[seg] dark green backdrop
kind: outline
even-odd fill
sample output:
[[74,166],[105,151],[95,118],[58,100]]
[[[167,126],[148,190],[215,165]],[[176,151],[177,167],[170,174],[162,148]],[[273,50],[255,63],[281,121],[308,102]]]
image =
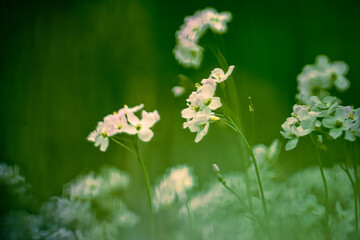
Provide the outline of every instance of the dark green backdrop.
[[[85,139],[102,117],[126,104],[132,106],[143,102],[147,111],[158,109],[162,119],[154,128],[155,136],[151,142],[141,146],[150,174],[152,182],[170,166],[181,163],[188,163],[193,166],[201,184],[212,178],[211,163],[218,162],[225,172],[242,167],[236,157],[241,149],[234,134],[223,126],[211,126],[208,136],[198,145],[193,142],[195,135],[183,130],[180,112],[185,106],[185,98],[173,98],[170,89],[178,83],[177,74],[185,74],[195,82],[207,77],[212,69],[218,66],[210,51],[206,50],[202,67],[197,71],[185,69],[178,65],[171,52],[175,44],[175,32],[183,22],[183,18],[209,5],[220,11],[229,10],[233,14],[228,33],[221,36],[221,40],[208,31],[200,44],[220,44],[229,63],[236,65],[234,74],[242,106],[244,131],[250,134],[251,119],[247,109],[247,96],[253,96],[255,105],[256,123],[254,143],[262,142],[268,144],[279,135],[280,125],[290,113],[296,90],[296,77],[304,65],[313,63],[317,54],[326,54],[333,60],[343,60],[351,66],[348,77],[352,83],[351,90],[339,95],[346,103],[359,107],[360,71],[360,18],[358,1],[324,1],[320,0],[284,1],[179,1],[114,0],[32,1],[4,0],[0,5],[0,96],[2,139],[0,153],[2,161],[19,165],[22,173],[33,186],[33,191],[38,205],[50,196],[61,193],[62,185],[83,171],[94,170],[105,164],[113,165],[130,172],[133,183],[133,190],[129,192],[128,198],[142,198],[146,209],[146,199],[142,176],[136,161],[122,149],[112,144],[106,153],[101,152]],[[281,155],[296,164],[301,160],[300,149]]]

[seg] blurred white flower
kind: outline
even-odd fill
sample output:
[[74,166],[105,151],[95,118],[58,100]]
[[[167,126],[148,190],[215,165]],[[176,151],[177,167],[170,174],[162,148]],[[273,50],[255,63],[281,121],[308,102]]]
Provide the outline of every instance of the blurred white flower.
[[197,68],[200,66],[203,56],[203,48],[197,44],[188,40],[180,39],[178,39],[178,42],[176,46],[173,51],[174,54],[177,61],[183,65],[185,67],[192,67]]
[[68,192],[70,199],[72,200],[91,199],[97,196],[100,192],[100,188],[103,180],[99,177],[95,177],[93,173],[91,173],[86,176],[82,177],[78,179],[74,182],[69,185]]
[[338,91],[344,91],[348,89],[350,85],[349,80],[345,76],[348,71],[348,67],[346,63],[340,61],[336,61],[331,63],[328,57],[324,55],[319,55],[316,59],[315,65],[306,65],[301,73],[297,76],[298,85],[298,89],[299,93],[295,96],[300,103],[308,103],[311,96],[317,96],[321,99],[329,95],[328,91],[334,84]]
[[168,170],[167,172],[161,180],[159,184],[155,187],[154,192],[155,192],[154,197],[154,205],[156,210],[170,206],[176,203],[180,203],[184,202],[187,198],[187,192],[193,188],[195,184],[195,180],[193,176],[192,171],[188,166],[177,166]]
[[226,12],[218,13],[213,9],[208,9],[204,14],[206,19],[206,23],[207,21],[211,30],[217,33],[225,33],[227,30],[227,24],[231,19],[232,16],[230,12]]
[[174,96],[177,97],[182,96],[185,92],[185,88],[181,86],[174,86],[171,91],[172,91]]
[[176,33],[176,45],[173,52],[177,61],[185,67],[191,67],[198,68],[201,63],[203,55],[203,48],[197,44],[201,37],[206,31],[209,27],[213,32],[221,34],[227,31],[227,24],[231,19],[231,14],[228,12],[218,13],[214,9],[208,8],[196,12],[193,16],[189,16],[185,18],[184,23]]

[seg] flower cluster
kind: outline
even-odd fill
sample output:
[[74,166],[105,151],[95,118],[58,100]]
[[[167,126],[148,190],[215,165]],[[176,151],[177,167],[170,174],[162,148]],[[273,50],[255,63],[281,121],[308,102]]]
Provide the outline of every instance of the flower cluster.
[[5,163],[0,163],[0,183],[1,191],[3,195],[10,194],[8,195],[10,196],[4,197],[4,199],[9,198],[18,198],[25,203],[26,202],[31,199],[30,190],[30,186],[26,181],[24,176],[20,175],[18,166],[10,166]]
[[226,74],[225,74],[223,70],[219,68],[214,69],[210,74],[209,78],[201,80],[202,85],[200,84],[197,85],[197,90],[192,92],[187,101],[188,108],[184,109],[182,112],[182,117],[188,120],[183,125],[184,128],[189,128],[191,132],[197,132],[195,140],[196,143],[200,141],[208,132],[210,122],[218,120],[213,111],[217,109],[222,106],[221,102],[219,97],[214,96],[217,84],[224,81],[229,77],[233,70],[235,66],[230,66]]
[[145,105],[141,104],[130,109],[127,105],[126,105],[118,111],[106,116],[103,121],[99,122],[96,129],[87,137],[89,141],[95,142],[95,146],[100,146],[100,150],[104,152],[107,148],[109,144],[109,137],[122,133],[126,133],[132,135],[137,134],[142,141],[147,142],[151,140],[154,134],[150,128],[158,121],[161,120],[157,110],[150,112],[142,111],[142,117],[141,121],[135,114],[135,113],[141,110]]
[[316,61],[314,65],[306,65],[301,73],[297,76],[298,86],[298,93],[295,98],[301,103],[307,103],[311,96],[317,96],[321,99],[325,97],[330,95],[328,90],[334,86],[335,86],[338,91],[344,91],[348,89],[350,85],[350,82],[345,76],[348,71],[348,67],[346,63],[341,61],[330,62],[329,57],[321,55],[316,58]]
[[63,196],[59,197],[52,197],[42,208],[41,213],[38,217],[38,222],[32,226],[32,231],[33,239],[103,239],[105,235],[107,239],[118,239],[122,237],[127,228],[135,226],[139,221],[139,217],[128,209],[126,205],[120,197],[120,193],[128,187],[129,183],[129,176],[125,173],[115,168],[109,167],[105,167],[97,174],[91,171],[88,175],[81,176],[64,186]]
[[[350,106],[343,106],[339,105],[339,101],[336,97],[328,96],[321,100],[316,96],[312,96],[309,100],[309,105],[299,105],[295,104],[293,108],[292,116],[288,118],[282,125],[282,129],[281,133],[286,139],[290,139],[286,145],[286,150],[290,150],[296,147],[300,136],[301,137],[305,136],[315,131],[327,134],[334,139],[339,138],[345,131],[345,139],[351,141],[355,141],[356,137],[360,137],[360,122],[359,118],[360,114],[360,108],[356,109]],[[319,141],[323,141],[321,135],[319,135]]]
[[179,63],[186,67],[199,67],[202,59],[203,53],[203,48],[200,46],[198,44],[200,38],[206,31],[209,27],[214,33],[224,33],[227,31],[227,27],[226,23],[231,20],[231,14],[228,12],[217,13],[215,9],[209,8],[196,12],[193,16],[186,17],[184,23],[181,27],[176,33],[177,44],[173,51],[174,54]]
[[182,202],[187,199],[187,192],[191,190],[195,186],[195,181],[192,173],[192,169],[187,166],[177,166],[168,170],[168,172],[162,179],[159,184],[155,187],[154,192],[154,206],[157,211],[162,208],[168,207],[177,202]]

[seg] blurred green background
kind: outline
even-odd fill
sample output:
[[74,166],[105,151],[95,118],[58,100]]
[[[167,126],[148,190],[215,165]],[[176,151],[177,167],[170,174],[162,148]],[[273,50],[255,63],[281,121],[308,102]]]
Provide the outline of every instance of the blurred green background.
[[[296,91],[296,77],[305,64],[312,64],[318,54],[326,54],[333,60],[343,60],[351,66],[348,76],[352,84],[350,90],[338,95],[345,103],[359,107],[360,71],[360,18],[358,1],[326,1],[320,0],[288,1],[220,1],[116,0],[28,1],[6,0],[0,4],[0,46],[1,50],[0,83],[2,140],[0,152],[2,161],[19,165],[21,172],[32,185],[36,201],[34,209],[51,196],[61,194],[63,184],[83,172],[99,169],[102,165],[112,165],[131,173],[132,189],[125,198],[142,200],[142,208],[147,209],[145,186],[138,163],[126,151],[111,143],[105,154],[85,139],[103,117],[126,104],[133,106],[144,102],[146,111],[158,110],[162,118],[154,129],[155,135],[152,142],[140,145],[153,184],[168,167],[187,162],[193,166],[201,186],[214,177],[211,168],[212,162],[217,162],[225,172],[241,169],[241,163],[239,159],[242,149],[237,136],[224,126],[211,125],[208,135],[198,144],[193,143],[195,135],[182,128],[181,110],[185,107],[186,96],[174,99],[170,89],[179,83],[178,73],[186,75],[195,83],[208,76],[213,68],[218,67],[215,57],[206,49],[202,66],[198,70],[186,69],[178,65],[172,53],[175,42],[175,33],[183,23],[184,17],[210,5],[219,11],[229,10],[233,16],[227,33],[218,37],[208,31],[201,41],[201,45],[219,45],[229,64],[236,65],[233,75],[237,85],[242,109],[242,122],[247,136],[251,135],[251,116],[248,111],[248,96],[252,96],[255,106],[255,126],[253,143],[270,144],[274,138],[280,138],[280,127],[291,111]],[[300,165],[307,155],[301,148],[287,153],[282,153],[282,158],[294,166]],[[133,209],[140,202],[131,202]]]

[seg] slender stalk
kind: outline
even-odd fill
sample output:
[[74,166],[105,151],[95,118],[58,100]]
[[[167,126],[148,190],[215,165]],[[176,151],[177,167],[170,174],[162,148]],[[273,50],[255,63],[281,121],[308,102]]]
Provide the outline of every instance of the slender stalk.
[[135,144],[135,150],[137,158],[138,161],[141,166],[146,184],[147,193],[150,211],[150,219],[151,231],[152,239],[155,240],[155,229],[154,216],[152,200],[151,192],[150,183],[147,170],[142,159],[140,154],[138,145],[138,141],[136,139],[134,146]]
[[[250,206],[251,211],[253,211],[252,199],[251,196],[249,182],[248,172],[248,168],[246,162],[247,161],[243,161],[245,162],[244,166],[245,164],[244,170],[246,181],[246,186],[248,198],[249,204],[249,208]],[[236,132],[237,132],[237,129],[232,125],[233,124],[224,119],[221,120],[225,123],[225,124],[231,128]]]
[[350,181],[354,192],[355,216],[355,239],[359,238],[358,237],[359,232],[358,225],[359,221],[358,216],[358,192],[356,188],[356,185],[354,181],[348,168],[347,164],[345,164],[345,166],[344,170],[348,177]]
[[240,136],[244,142],[250,153],[254,165],[257,178],[260,192],[263,206],[265,216],[267,221],[268,221],[267,205],[266,204],[263,187],[262,184],[257,162],[254,154],[250,145],[242,132],[239,128],[231,118],[229,118],[236,131]]
[[311,133],[310,136],[314,144],[315,145],[317,158],[319,165],[322,178],[325,192],[325,226],[326,230],[325,235],[326,233],[326,239],[332,239],[330,238],[329,225],[329,213],[328,194],[328,190],[326,178],[323,169],[323,165],[321,159],[320,153],[315,140]]
[[191,239],[195,239],[194,228],[194,224],[191,213],[190,208],[189,202],[187,198],[186,199],[185,205],[187,210],[189,220],[190,228],[190,235]]
[[352,187],[353,188],[355,205],[354,204],[355,210],[354,208],[355,214],[355,239],[357,239],[359,235],[359,227],[358,223],[359,223],[358,204],[359,191],[356,184],[357,172],[356,174],[355,167],[356,163],[353,162],[354,166],[353,166],[355,177],[355,182],[353,179],[350,171],[348,166],[347,159],[351,164],[351,159],[347,150],[344,144],[343,143],[344,149],[344,153],[345,151],[346,158],[344,162],[344,167],[342,168],[347,175],[351,183]]
[[112,137],[110,139],[127,150],[134,156],[137,157],[136,153],[134,151],[124,144],[120,142]]
[[358,195],[359,205],[360,207],[360,199],[359,178],[357,169],[359,162],[358,148],[357,149],[356,144],[354,141],[353,145],[354,149],[353,147],[354,152],[353,150],[354,158],[354,165],[353,169],[355,177],[355,184]]
[[231,118],[227,116],[227,118],[230,122],[233,127],[234,130],[239,134],[249,151],[253,162],[257,178],[259,188],[262,201],[262,203],[265,219],[266,224],[266,228],[269,238],[270,240],[271,238],[271,236],[269,226],[269,220],[267,207],[265,197],[263,188],[262,184],[259,170],[257,162],[254,154],[250,145],[244,135],[240,129],[236,124]]
[[252,210],[253,209],[250,209],[237,193],[231,188],[227,185],[225,181],[224,181],[222,182],[221,182],[223,186],[235,196],[239,201],[247,210],[248,211],[252,214],[253,218],[250,218],[251,220],[256,221],[258,220],[257,217]]

